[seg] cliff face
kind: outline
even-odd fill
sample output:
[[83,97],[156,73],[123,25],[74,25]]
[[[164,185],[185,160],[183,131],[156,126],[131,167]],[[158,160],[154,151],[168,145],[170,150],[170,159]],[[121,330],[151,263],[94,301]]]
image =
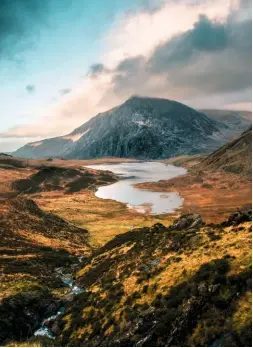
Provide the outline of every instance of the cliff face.
[[82,159],[112,156],[117,157],[133,157],[143,159],[167,158],[184,154],[192,154],[204,152],[211,152],[225,142],[228,136],[232,134],[238,134],[234,126],[234,120],[226,121],[218,119],[210,118],[204,113],[195,110],[178,102],[164,99],[152,98],[132,97],[123,104],[96,116],[66,136],[59,137],[28,144],[16,151],[14,155],[20,157],[38,158],[51,156]]

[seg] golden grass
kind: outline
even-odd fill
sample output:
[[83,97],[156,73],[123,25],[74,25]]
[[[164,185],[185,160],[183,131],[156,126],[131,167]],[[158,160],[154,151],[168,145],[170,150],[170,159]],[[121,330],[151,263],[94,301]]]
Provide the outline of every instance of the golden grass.
[[233,317],[233,325],[234,329],[240,333],[240,330],[245,327],[251,322],[252,316],[252,292],[248,291],[238,300],[236,306],[236,310]]
[[[230,263],[230,270],[228,275],[236,274],[249,268],[252,262],[251,255],[251,235],[248,231],[248,227],[250,226],[251,222],[247,222],[241,225],[242,230],[238,233],[231,227],[224,228],[222,232],[221,237],[218,241],[211,241],[207,234],[210,229],[205,227],[201,228],[198,237],[197,245],[188,252],[182,251],[181,253],[169,252],[164,255],[162,249],[157,249],[153,254],[151,259],[160,258],[159,268],[165,266],[162,271],[155,275],[151,279],[143,281],[141,284],[137,282],[137,277],[134,272],[122,282],[124,294],[120,303],[115,309],[114,315],[117,316],[120,309],[127,297],[132,295],[135,292],[141,293],[143,286],[148,284],[150,289],[153,285],[157,285],[160,293],[166,293],[172,288],[194,276],[199,269],[201,265],[209,263],[213,260],[221,259],[225,256],[229,254],[231,258]],[[118,255],[124,254],[131,249],[133,245],[123,248],[119,247],[112,250],[104,252],[102,255],[108,259],[112,259]],[[135,303],[143,304],[144,303],[151,305],[155,295],[149,290],[146,294],[142,293],[141,299],[137,299]],[[83,276],[93,268],[93,263],[87,265],[77,273],[77,278]],[[180,262],[176,262],[166,265],[169,258],[177,256],[181,258]],[[103,290],[99,287],[99,283],[94,284],[88,289],[93,291],[95,286],[97,292],[101,293]],[[118,264],[114,269],[115,275],[120,275],[122,264]],[[142,252],[136,259],[136,271],[142,263],[141,260]]]
[[34,199],[41,209],[50,212],[52,212],[80,227],[88,230],[90,235],[90,244],[94,247],[98,247],[103,245],[117,235],[124,233],[134,228],[150,226],[156,223],[162,223],[169,226],[174,218],[171,215],[167,214],[156,216],[138,213],[128,209],[125,204],[108,199],[109,200],[100,199],[96,197],[93,191],[82,191],[82,192],[70,195],[54,194],[43,194],[39,197]]

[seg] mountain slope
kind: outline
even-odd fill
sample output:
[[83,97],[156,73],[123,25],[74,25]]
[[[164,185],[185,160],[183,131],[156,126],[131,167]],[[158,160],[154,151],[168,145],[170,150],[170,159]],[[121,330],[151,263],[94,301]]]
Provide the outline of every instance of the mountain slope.
[[207,109],[199,110],[199,111],[205,113],[209,118],[222,123],[228,127],[232,132],[233,129],[236,134],[241,130],[241,132],[249,128],[252,122],[252,112],[248,111],[239,111],[227,110]]
[[68,135],[44,140],[26,145],[15,152],[14,156],[36,158],[49,156],[82,159],[112,156],[123,157],[133,157],[143,159],[167,158],[173,156],[213,151],[225,142],[230,133],[227,125],[216,120],[211,119],[206,115],[178,102],[165,99],[137,97],[133,96],[121,105],[103,113],[99,114]]
[[251,177],[252,167],[251,161],[252,157],[252,127],[246,131],[242,133],[240,137],[230,142],[211,154],[198,164],[197,167],[206,170],[215,170],[224,171],[243,174]]

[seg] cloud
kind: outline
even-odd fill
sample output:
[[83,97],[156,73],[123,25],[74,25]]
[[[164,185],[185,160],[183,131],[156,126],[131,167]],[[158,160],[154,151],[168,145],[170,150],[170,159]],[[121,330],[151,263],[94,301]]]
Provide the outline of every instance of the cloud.
[[43,128],[42,124],[41,127],[36,124],[29,124],[27,125],[18,125],[9,129],[8,131],[0,133],[0,138],[32,138],[44,136],[48,136],[53,135],[46,127]]
[[28,142],[41,140],[41,136],[40,138],[36,137],[37,138],[0,138],[0,146],[1,152],[9,152],[14,151],[18,148],[22,146],[26,143]]
[[60,96],[61,94],[62,96],[67,94],[71,92],[71,89],[69,88],[63,88],[65,89],[60,89],[59,92]]
[[198,22],[194,23],[194,27],[185,33],[178,35],[157,47],[149,61],[152,72],[163,72],[168,69],[178,65],[187,63],[193,56],[195,60],[197,55],[203,52],[209,53],[222,50],[226,47],[228,39],[225,28],[225,25],[216,22],[212,22],[209,18],[204,15],[200,15]]
[[113,25],[111,30],[105,35],[104,46],[105,48],[102,62],[109,68],[115,67],[118,62],[126,58],[142,55],[147,57],[153,52],[154,47],[172,38],[176,35],[188,31],[196,22],[201,14],[205,14],[210,20],[226,18],[229,13],[231,8],[229,0],[198,1],[192,0],[168,0],[155,11],[144,11],[128,16],[120,17],[117,22]]
[[27,92],[30,94],[31,94],[35,93],[36,89],[35,85],[30,84],[25,87]]
[[[129,94],[136,94],[159,96],[178,99],[184,101],[197,95],[200,99],[205,95],[225,94],[225,98],[229,97],[230,92],[245,90],[251,87],[251,79],[252,23],[251,18],[240,15],[244,9],[240,7],[237,11],[230,13],[221,21],[213,20],[202,14],[188,31],[175,35],[154,48],[150,55],[127,58],[120,61],[115,69],[112,78],[112,88],[115,93],[123,97]],[[109,97],[110,91],[106,95]]]
[[105,72],[110,71],[103,65],[105,64],[100,63],[96,63],[91,65],[88,72],[88,76],[92,78],[96,78],[99,75]]
[[175,86],[182,86],[191,85],[193,93],[227,93],[231,91],[240,90],[251,86],[251,50],[252,34],[251,20],[247,19],[242,22],[234,22],[229,20],[223,24],[212,22],[206,17],[201,16],[193,29],[175,38],[156,48],[153,54],[147,63],[150,69],[149,74],[166,74],[168,78],[168,84]]
[[54,27],[54,19],[53,14],[57,11],[62,11],[62,7],[66,9],[71,3],[71,0],[63,0],[59,1],[55,0],[0,0],[0,62],[8,60],[16,61],[18,63],[23,62],[24,56],[24,52],[34,47],[39,39],[42,28],[50,27]]
[[31,46],[33,42],[32,38],[37,31],[39,25],[43,23],[48,1],[32,0],[1,0],[0,3],[0,60],[5,59],[14,59],[16,54],[21,52]]
[[58,102],[48,107],[39,123],[31,128],[24,126],[7,131],[1,136],[31,136],[48,134],[47,136],[66,134],[98,113],[109,109],[121,103],[134,94],[175,99],[188,104],[196,108],[217,108],[233,104],[247,105],[250,101],[251,81],[251,5],[249,1],[234,1],[233,7],[229,0],[198,1],[190,0],[169,0],[164,2],[154,10],[131,13],[120,17],[112,26],[111,30],[105,34],[103,44],[103,53],[98,59],[99,63],[92,64],[85,78],[80,82]]

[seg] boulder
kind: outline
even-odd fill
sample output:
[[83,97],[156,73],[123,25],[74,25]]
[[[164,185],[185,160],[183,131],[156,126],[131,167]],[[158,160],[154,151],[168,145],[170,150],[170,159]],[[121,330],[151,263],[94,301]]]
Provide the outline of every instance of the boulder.
[[150,227],[150,232],[156,233],[157,232],[161,232],[165,230],[166,230],[166,228],[163,224],[159,223],[158,223],[154,224],[154,225]]
[[238,211],[230,215],[226,222],[223,223],[223,225],[228,226],[236,226],[244,222],[251,221],[252,219],[252,211],[251,209],[247,211]]
[[180,219],[175,220],[172,226],[171,227],[172,229],[176,229],[178,230],[196,228],[204,225],[204,223],[200,215],[198,214],[187,214],[189,215],[184,215],[179,218]]

